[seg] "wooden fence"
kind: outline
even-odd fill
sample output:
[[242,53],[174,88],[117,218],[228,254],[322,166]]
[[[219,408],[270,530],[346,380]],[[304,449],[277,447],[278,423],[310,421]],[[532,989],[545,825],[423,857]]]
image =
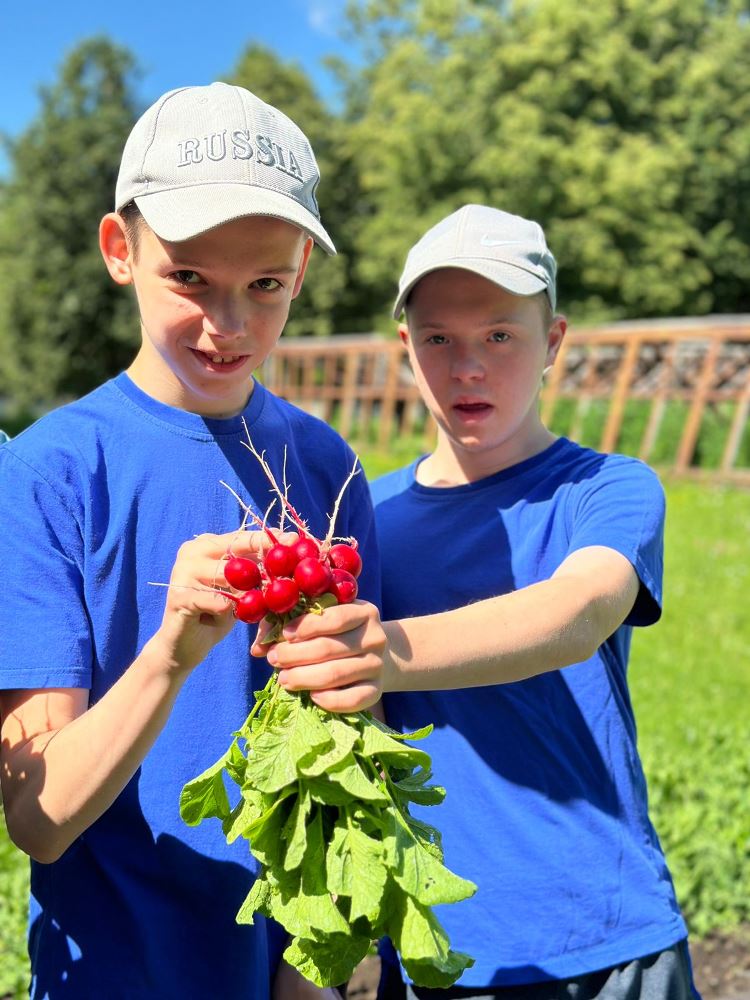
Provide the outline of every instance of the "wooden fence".
[[[541,395],[542,418],[557,432],[603,450],[634,454],[665,472],[735,481],[750,485],[750,316],[716,317],[696,319],[630,322],[592,329],[570,329]],[[366,335],[282,340],[259,374],[272,390],[331,423],[358,448],[368,444],[387,449],[398,438],[413,438],[415,447],[430,447],[436,429],[420,398],[399,340]]]

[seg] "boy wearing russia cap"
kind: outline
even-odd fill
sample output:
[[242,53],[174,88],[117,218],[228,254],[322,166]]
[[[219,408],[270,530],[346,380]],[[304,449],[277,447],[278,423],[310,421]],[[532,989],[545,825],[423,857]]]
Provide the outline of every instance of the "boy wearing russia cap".
[[[632,628],[657,622],[661,608],[663,493],[656,476],[641,462],[621,455],[601,454],[554,435],[539,418],[538,395],[545,369],[555,362],[567,325],[556,311],[555,262],[538,224],[496,209],[469,204],[431,228],[407,255],[394,310],[421,394],[438,425],[435,451],[372,484],[383,578],[382,608],[388,644],[383,672],[384,708],[388,723],[406,732],[432,721],[435,727],[429,743],[435,778],[448,792],[438,820],[448,866],[479,885],[475,897],[438,911],[453,947],[476,958],[452,990],[430,990],[384,979],[380,997],[554,1000],[558,998],[680,1000],[695,996],[682,918],[662,851],[649,818],[626,675]],[[287,688],[313,686],[327,654],[319,622],[299,620],[271,655]]]
[[[279,339],[292,301],[300,291],[313,241],[334,254],[314,199],[319,172],[309,143],[296,124],[246,90],[220,83],[166,93],[136,124],[123,152],[114,210],[100,222],[100,248],[113,281],[135,289],[142,343],[130,367],[86,397],[52,412],[0,449],[0,552],[5,576],[1,616],[0,715],[2,722],[2,792],[10,836],[32,857],[29,945],[32,965],[31,996],[80,1000],[262,1000],[271,996],[279,949],[264,918],[240,927],[234,917],[255,876],[255,861],[239,842],[228,846],[218,826],[187,827],[179,817],[180,788],[219,757],[267,676],[267,666],[249,656],[247,626],[234,624],[229,603],[210,589],[225,582],[221,568],[231,543],[233,554],[260,555],[260,533],[227,532],[238,524],[238,504],[224,484],[262,514],[269,505],[268,481],[245,447],[245,427],[315,534],[325,536],[328,515],[354,461],[351,451],[330,428],[273,396],[251,377]],[[379,588],[371,504],[362,477],[356,477],[344,497],[337,528],[359,540],[363,557],[362,594],[374,600]],[[347,691],[327,693],[336,708],[355,709],[371,704],[379,692],[370,661]],[[327,996],[283,966],[275,986],[275,997]],[[177,586],[163,593],[149,583],[170,580]]]

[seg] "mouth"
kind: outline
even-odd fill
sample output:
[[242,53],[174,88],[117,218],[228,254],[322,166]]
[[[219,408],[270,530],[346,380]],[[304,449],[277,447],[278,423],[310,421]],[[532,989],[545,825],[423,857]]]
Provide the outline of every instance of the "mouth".
[[207,352],[196,349],[192,349],[195,356],[206,366],[212,370],[226,372],[234,371],[243,366],[249,355],[239,354],[231,354],[211,352]]
[[491,412],[494,408],[492,404],[479,400],[461,400],[454,404],[453,408],[459,415],[469,417],[476,417],[485,415]]

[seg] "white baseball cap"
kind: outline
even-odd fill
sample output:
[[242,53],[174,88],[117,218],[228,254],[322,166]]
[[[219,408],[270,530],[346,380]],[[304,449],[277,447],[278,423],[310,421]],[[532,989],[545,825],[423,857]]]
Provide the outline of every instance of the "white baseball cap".
[[306,232],[329,254],[336,254],[334,245],[321,223],[315,192],[321,175],[307,136],[288,117],[244,88],[217,82],[207,86],[179,88],[166,93],[139,118],[125,144],[116,189],[116,211],[134,201],[149,227],[162,239],[172,242],[184,241],[234,219],[251,215],[269,216],[289,222]]
[[414,245],[407,256],[393,311],[395,320],[401,316],[408,296],[421,278],[434,271],[445,268],[457,268],[472,271],[516,295],[525,296],[546,292],[553,310],[556,304],[556,262],[547,245],[541,226],[537,223],[492,207],[470,204],[464,206],[435,225]]

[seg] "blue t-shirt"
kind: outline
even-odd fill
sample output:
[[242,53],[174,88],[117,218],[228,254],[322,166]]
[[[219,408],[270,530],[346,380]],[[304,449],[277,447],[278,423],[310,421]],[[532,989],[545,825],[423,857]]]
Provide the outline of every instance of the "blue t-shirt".
[[[274,496],[259,464],[245,446],[244,417],[257,450],[264,452],[279,484],[289,483],[289,499],[317,536],[325,535],[335,500],[355,460],[352,451],[327,425],[284,402],[256,384],[244,415],[226,420],[208,419],[155,402],[123,373],[84,398],[49,414],[0,449],[0,550],[4,598],[0,605],[0,688],[85,687],[95,703],[122,674],[161,623],[166,591],[149,583],[168,581],[179,545],[200,532],[229,532],[240,525],[242,511],[222,480],[262,516]],[[192,673],[180,693],[166,725],[139,770],[109,810],[52,865],[32,864],[30,935],[34,998],[137,1000],[263,1000],[269,996],[270,971],[278,957],[279,929],[258,916],[254,926],[238,926],[234,919],[258,868],[244,840],[227,845],[218,820],[187,828],[179,816],[180,788],[222,756],[269,676],[267,662],[249,657],[252,628],[239,623]],[[363,473],[352,480],[340,509],[336,534],[358,538],[364,563],[359,593],[370,600],[379,597],[379,572],[370,499]]]
[[443,804],[414,811],[442,831],[447,866],[479,885],[474,898],[435,910],[456,949],[474,955],[477,963],[458,980],[461,986],[507,986],[578,976],[669,947],[686,935],[663,854],[648,815],[646,785],[636,745],[636,730],[626,676],[632,626],[651,624],[660,617],[664,496],[656,476],[640,461],[617,455],[602,455],[561,438],[540,454],[482,480],[451,488],[428,488],[415,482],[416,463],[372,483],[383,577],[383,617],[391,619],[437,613],[515,590],[549,578],[569,553],[586,546],[603,545],[619,551],[634,565],[642,585],[632,614],[588,661],[514,683],[458,690],[393,693],[384,697],[388,723],[405,732],[432,721],[436,728],[423,747],[431,754],[436,782],[447,789]]

